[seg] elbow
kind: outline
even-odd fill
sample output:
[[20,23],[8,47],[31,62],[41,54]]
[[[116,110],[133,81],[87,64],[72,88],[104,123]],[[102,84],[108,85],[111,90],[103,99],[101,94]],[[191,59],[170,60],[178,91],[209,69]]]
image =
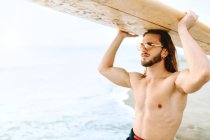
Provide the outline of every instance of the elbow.
[[205,83],[209,81],[210,79],[210,69],[207,69],[202,72],[202,76],[201,76]]
[[98,67],[98,72],[103,75],[107,75],[105,74],[111,69],[109,68],[113,68],[113,65],[110,65],[106,63],[101,63]]
[[207,83],[210,79],[210,70],[208,71],[203,75],[206,77],[206,81]]
[[207,70],[207,74],[208,82],[210,80],[210,62]]
[[206,76],[206,79],[207,83],[210,79],[210,63],[208,63],[208,65],[204,73],[205,78]]
[[98,72],[103,75],[105,75],[106,70],[107,69],[101,66],[98,67]]
[[198,77],[196,78],[196,76],[194,76],[195,79],[198,79],[206,83],[207,82],[210,80],[210,63],[206,63],[202,68],[201,66],[199,70],[197,70],[197,72],[198,76],[197,74]]
[[99,66],[98,69],[98,71],[101,75],[103,72],[103,68]]
[[100,66],[98,67],[98,71],[101,75],[103,71],[103,68]]

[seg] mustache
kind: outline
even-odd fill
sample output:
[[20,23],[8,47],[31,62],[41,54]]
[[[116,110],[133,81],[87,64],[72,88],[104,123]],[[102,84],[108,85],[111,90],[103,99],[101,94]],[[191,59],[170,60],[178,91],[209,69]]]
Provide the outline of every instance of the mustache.
[[141,56],[144,57],[149,57],[151,55],[147,53],[141,53]]

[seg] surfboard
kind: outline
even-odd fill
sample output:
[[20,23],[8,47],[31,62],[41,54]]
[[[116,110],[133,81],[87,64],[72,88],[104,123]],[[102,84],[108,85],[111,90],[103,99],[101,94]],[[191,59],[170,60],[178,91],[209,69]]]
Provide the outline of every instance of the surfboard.
[[[141,35],[149,29],[160,29],[167,30],[171,36],[173,41],[177,47],[181,47],[181,43],[177,31],[177,24],[180,19],[185,15],[185,13],[177,10],[156,0],[66,0],[32,0],[32,1],[48,7],[52,8],[56,10],[74,15],[78,17],[85,18],[92,21],[122,30],[132,33],[136,34]],[[203,49],[207,55],[210,55],[210,27],[198,21],[197,21],[195,25],[189,30],[193,37]]]

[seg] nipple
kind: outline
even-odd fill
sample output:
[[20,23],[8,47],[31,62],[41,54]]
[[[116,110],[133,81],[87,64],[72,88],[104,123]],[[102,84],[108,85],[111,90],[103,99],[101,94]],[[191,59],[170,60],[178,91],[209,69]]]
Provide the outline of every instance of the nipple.
[[158,108],[161,109],[162,107],[162,105],[160,104],[158,104]]

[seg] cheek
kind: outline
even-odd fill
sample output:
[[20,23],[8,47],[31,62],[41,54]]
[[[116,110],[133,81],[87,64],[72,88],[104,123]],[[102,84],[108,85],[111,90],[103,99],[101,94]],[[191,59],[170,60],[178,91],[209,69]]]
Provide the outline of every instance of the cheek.
[[150,56],[152,57],[157,56],[163,54],[158,50],[159,51],[155,50],[157,51],[151,51]]

